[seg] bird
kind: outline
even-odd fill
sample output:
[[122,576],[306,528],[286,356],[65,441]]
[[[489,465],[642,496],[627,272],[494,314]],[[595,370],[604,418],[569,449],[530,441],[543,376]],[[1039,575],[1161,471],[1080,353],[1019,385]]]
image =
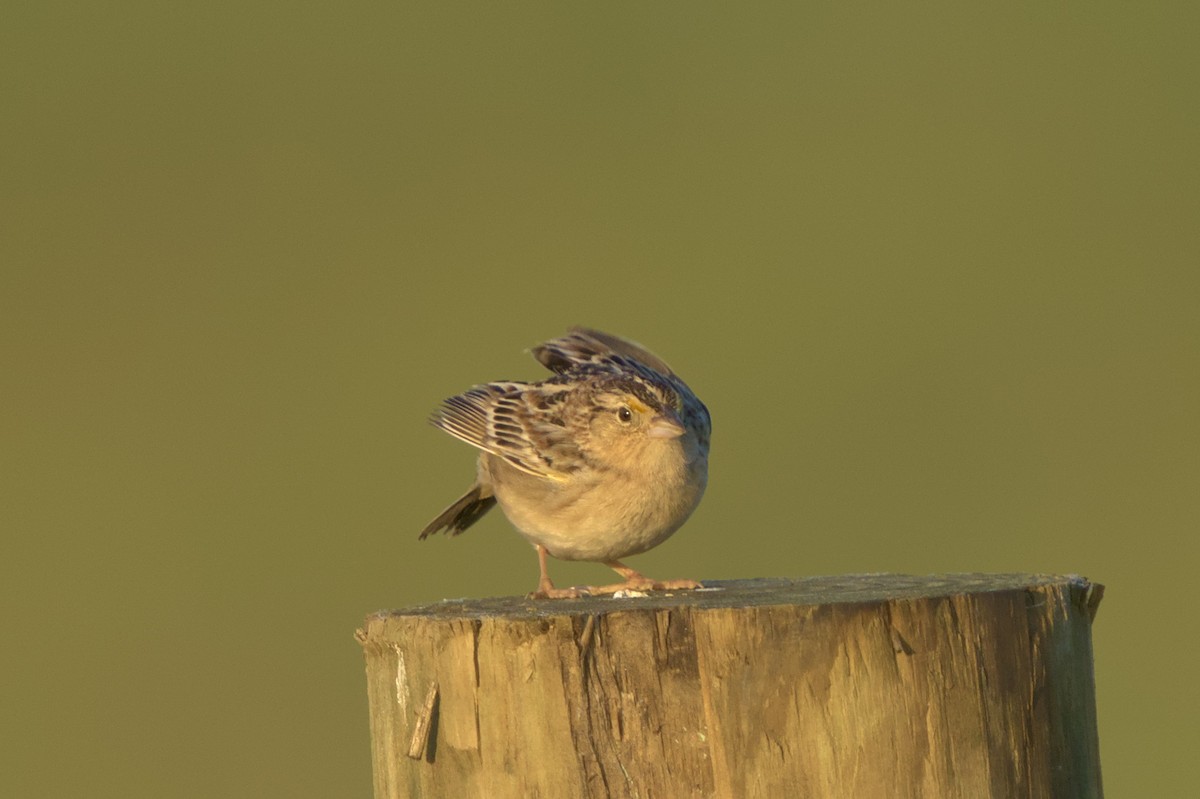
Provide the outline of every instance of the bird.
[[[574,326],[565,335],[535,346],[530,353],[553,374],[539,382],[499,381],[478,385],[445,400],[429,419],[434,426],[479,450],[474,484],[419,532],[422,540],[435,533],[461,534],[498,504],[515,529],[537,549],[540,579],[530,599],[560,599],[634,591],[669,591],[702,588],[695,579],[652,580],[621,561],[657,546],[682,526],[699,504],[707,486],[711,420],[708,409],[663,360],[635,342],[593,329]],[[548,574],[548,558],[604,563],[623,578],[621,582],[600,586],[556,587]]]

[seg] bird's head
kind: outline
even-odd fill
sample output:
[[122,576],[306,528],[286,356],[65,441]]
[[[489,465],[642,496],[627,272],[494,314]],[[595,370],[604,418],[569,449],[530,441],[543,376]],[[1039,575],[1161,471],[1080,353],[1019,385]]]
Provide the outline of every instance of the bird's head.
[[680,416],[678,395],[668,386],[658,384],[640,377],[622,375],[603,378],[594,382],[588,394],[587,420],[591,449],[595,452],[606,452],[618,457],[625,455],[632,456],[647,449],[673,443],[688,432]]

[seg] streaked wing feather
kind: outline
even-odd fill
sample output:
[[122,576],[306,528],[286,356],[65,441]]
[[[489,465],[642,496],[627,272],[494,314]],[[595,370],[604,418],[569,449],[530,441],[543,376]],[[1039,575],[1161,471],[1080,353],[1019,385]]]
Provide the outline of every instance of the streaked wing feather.
[[529,474],[557,479],[578,459],[578,448],[564,427],[553,422],[551,416],[538,413],[531,409],[524,395],[538,387],[528,383],[504,382],[476,386],[464,393],[447,399],[431,419],[432,424],[466,443],[504,459],[516,468]]
[[580,365],[589,364],[628,369],[630,360],[663,376],[673,375],[671,368],[660,358],[639,344],[614,335],[582,327],[574,327],[564,336],[548,341],[533,348],[532,353],[538,361],[552,371],[562,373]]

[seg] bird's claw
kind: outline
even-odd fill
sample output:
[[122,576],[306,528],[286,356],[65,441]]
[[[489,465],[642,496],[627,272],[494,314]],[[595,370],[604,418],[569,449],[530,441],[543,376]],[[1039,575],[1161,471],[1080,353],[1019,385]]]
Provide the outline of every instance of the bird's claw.
[[575,586],[567,588],[557,588],[552,585],[541,585],[535,590],[526,596],[530,599],[566,599],[581,598],[591,596],[593,589],[588,586]]
[[702,584],[696,581],[688,579],[681,579],[660,581],[644,577],[638,577],[618,583],[597,587],[588,587],[592,595],[610,595],[625,591],[641,592],[660,591],[691,590],[702,588]]

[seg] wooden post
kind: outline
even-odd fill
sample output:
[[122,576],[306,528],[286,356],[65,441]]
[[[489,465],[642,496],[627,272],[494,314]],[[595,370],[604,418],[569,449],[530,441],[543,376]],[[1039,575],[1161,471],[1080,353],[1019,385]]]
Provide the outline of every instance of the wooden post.
[[729,797],[1101,797],[1090,626],[1103,588],[1077,577],[973,574],[922,577],[879,575],[714,582],[709,590],[643,597],[545,601],[510,598],[463,600],[371,615],[357,635],[366,655],[376,799],[419,797],[553,797]]

